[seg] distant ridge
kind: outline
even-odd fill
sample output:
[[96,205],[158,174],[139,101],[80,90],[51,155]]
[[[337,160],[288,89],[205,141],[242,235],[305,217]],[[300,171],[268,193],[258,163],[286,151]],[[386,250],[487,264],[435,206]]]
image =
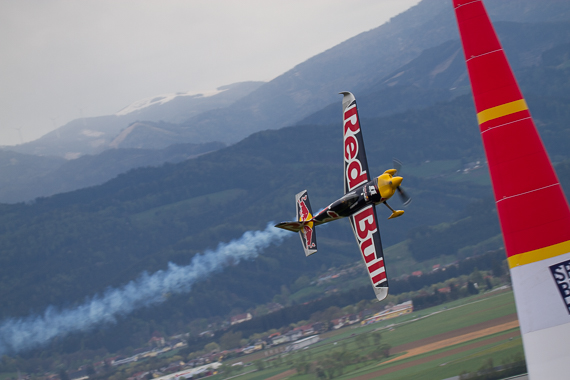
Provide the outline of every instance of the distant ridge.
[[[34,141],[15,146],[3,147],[3,149],[28,154],[57,156],[72,159],[88,154],[96,154],[108,149],[119,148],[161,149],[173,144],[188,143],[198,143],[193,131],[180,127],[179,123],[208,110],[224,108],[261,86],[264,82],[242,82],[220,87],[214,91],[196,94],[183,93],[162,95],[136,102],[124,108],[115,114],[74,120]],[[130,127],[130,133],[123,132]],[[132,123],[138,123],[134,128]],[[117,138],[123,133],[123,138]],[[214,139],[207,142],[218,141]]]
[[109,149],[97,155],[85,155],[73,160],[67,160],[56,156],[42,157],[7,151],[0,151],[0,203],[6,203],[29,202],[36,198],[49,196],[59,193],[67,192],[104,183],[120,174],[136,168],[162,165],[166,163],[177,163],[222,148],[226,145],[217,141],[203,144],[175,144],[163,149],[137,149],[129,148]]

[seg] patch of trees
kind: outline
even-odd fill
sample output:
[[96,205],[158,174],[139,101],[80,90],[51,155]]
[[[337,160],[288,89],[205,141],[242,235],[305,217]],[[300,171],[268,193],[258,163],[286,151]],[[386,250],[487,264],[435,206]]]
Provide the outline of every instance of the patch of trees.
[[332,379],[343,375],[346,369],[350,366],[355,367],[365,365],[373,360],[376,364],[381,359],[389,357],[390,350],[391,346],[382,342],[382,337],[380,332],[375,332],[371,333],[362,333],[355,337],[354,342],[349,345],[346,341],[340,342],[340,347],[327,353],[315,360],[310,355],[299,355],[290,360],[289,365],[302,375],[312,373],[319,379]]
[[494,275],[498,277],[502,276],[506,270],[504,266],[505,256],[505,251],[501,249],[494,251],[488,252],[484,254],[464,259],[457,264],[451,265],[429,273],[425,273],[420,276],[410,276],[404,279],[398,279],[390,280],[390,294],[399,294],[412,291],[417,291],[425,287],[434,284],[443,282],[449,279],[472,273],[475,268],[482,270],[492,270]]
[[434,294],[422,294],[412,297],[412,301],[414,306],[414,311],[417,311],[431,307],[437,306],[447,302],[461,298],[466,296],[478,294],[479,290],[472,281],[468,281],[466,287],[460,291],[454,283],[449,284],[450,292],[443,292],[438,289],[435,289]]
[[504,379],[527,373],[526,361],[523,353],[520,352],[505,359],[501,364],[496,366],[492,358],[486,360],[477,371],[471,372],[463,371],[459,376],[459,380],[495,380]]

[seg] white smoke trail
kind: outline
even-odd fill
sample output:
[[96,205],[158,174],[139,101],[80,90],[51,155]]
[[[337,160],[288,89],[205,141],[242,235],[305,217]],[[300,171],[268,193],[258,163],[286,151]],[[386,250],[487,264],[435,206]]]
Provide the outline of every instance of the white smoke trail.
[[240,238],[227,243],[220,243],[215,251],[207,251],[203,254],[195,255],[188,266],[179,266],[169,262],[167,270],[160,270],[150,275],[146,272],[123,287],[115,289],[110,288],[102,295],[95,296],[76,308],[59,310],[52,307],[47,308],[43,315],[8,319],[0,324],[0,355],[16,353],[44,345],[56,336],[63,336],[73,332],[86,331],[102,323],[115,322],[117,316],[127,314],[139,308],[165,301],[164,294],[188,292],[194,284],[231,263],[237,263],[243,259],[249,259],[257,257],[260,251],[272,244],[278,244],[288,235],[287,231],[274,228],[271,222],[264,231],[247,231]]

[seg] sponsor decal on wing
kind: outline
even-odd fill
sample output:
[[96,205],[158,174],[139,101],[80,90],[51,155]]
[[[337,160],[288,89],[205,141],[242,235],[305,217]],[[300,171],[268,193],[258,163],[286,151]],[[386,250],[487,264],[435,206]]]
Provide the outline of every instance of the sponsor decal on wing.
[[345,194],[368,181],[367,164],[365,155],[357,109],[355,100],[344,110],[344,123],[343,127],[344,133],[345,190]]
[[350,217],[351,223],[364,261],[367,267],[368,272],[374,286],[377,286],[387,281],[379,233],[376,220],[373,206],[372,205],[356,213]]
[[570,315],[570,260],[550,266],[551,272],[555,282],[558,287],[560,294],[568,312]]

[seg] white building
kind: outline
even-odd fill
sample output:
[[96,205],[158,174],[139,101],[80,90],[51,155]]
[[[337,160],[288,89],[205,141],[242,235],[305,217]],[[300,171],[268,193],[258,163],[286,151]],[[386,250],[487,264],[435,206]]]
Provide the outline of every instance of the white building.
[[372,323],[374,323],[388,319],[398,317],[398,316],[410,313],[413,311],[413,305],[412,301],[406,301],[406,302],[393,306],[382,311],[369,318],[368,318],[361,322],[362,325],[366,325]]
[[206,365],[185,370],[174,373],[154,379],[155,380],[181,380],[191,378],[195,375],[197,375],[210,370],[214,371],[218,369],[222,364],[218,362],[213,362],[215,363],[210,363]]
[[284,335],[280,335],[278,336],[273,338],[272,340],[272,344],[274,345],[278,345],[284,343],[289,342],[289,337],[288,337]]
[[320,341],[319,335],[314,335],[297,341],[293,343],[287,347],[286,351],[290,351],[302,349]]

